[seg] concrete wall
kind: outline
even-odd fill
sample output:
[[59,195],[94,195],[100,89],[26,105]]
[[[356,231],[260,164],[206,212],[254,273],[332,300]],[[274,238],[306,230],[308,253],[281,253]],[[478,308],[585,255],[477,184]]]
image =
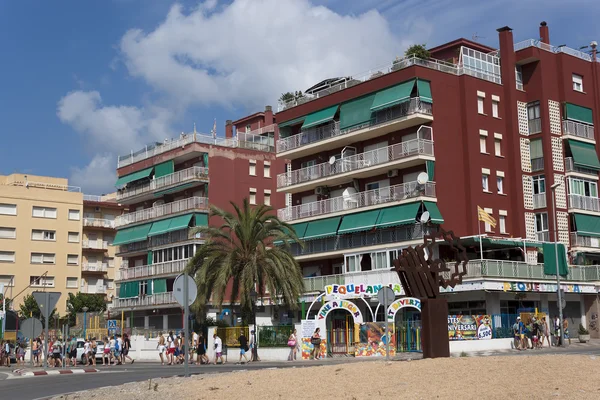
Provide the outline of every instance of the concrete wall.
[[497,351],[495,350],[508,350],[512,348],[513,338],[507,338],[505,339],[477,340],[450,341],[450,353],[453,355],[459,355],[463,352],[469,353],[470,352]]

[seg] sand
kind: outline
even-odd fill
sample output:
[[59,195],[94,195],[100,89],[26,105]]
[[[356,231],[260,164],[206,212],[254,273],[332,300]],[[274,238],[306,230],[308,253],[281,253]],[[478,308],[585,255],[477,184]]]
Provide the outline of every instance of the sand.
[[110,388],[104,388],[53,398],[73,400],[109,399],[114,400],[174,400],[217,399],[221,400],[282,399],[341,399],[356,400],[377,398],[422,399],[532,399],[562,398],[569,399],[600,399],[600,380],[596,377],[600,367],[600,357],[585,355],[542,355],[538,356],[481,357],[468,357],[391,362],[379,361],[354,362],[346,364],[286,369],[273,369],[193,376],[189,378],[168,378],[127,384]]

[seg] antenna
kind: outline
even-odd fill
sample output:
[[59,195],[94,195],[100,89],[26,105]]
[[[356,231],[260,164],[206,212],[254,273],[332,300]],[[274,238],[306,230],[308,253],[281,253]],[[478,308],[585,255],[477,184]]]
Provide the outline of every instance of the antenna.
[[428,211],[424,211],[421,215],[420,220],[420,222],[424,224],[428,223],[430,219],[431,219],[430,214]]
[[474,41],[478,41],[480,39],[485,39],[485,37],[481,36],[478,35],[476,31],[472,36],[472,40]]
[[421,172],[417,177],[417,183],[421,185],[422,185],[426,184],[429,180],[428,174],[425,172]]

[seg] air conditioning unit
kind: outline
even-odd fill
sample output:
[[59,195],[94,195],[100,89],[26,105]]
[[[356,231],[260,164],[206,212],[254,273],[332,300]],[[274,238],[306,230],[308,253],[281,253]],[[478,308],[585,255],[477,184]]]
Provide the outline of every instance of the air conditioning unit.
[[315,189],[314,193],[317,195],[327,195],[328,193],[328,188],[324,186],[320,186],[316,188]]
[[392,169],[394,170],[390,170],[387,172],[387,176],[388,178],[397,177],[399,173],[398,169]]

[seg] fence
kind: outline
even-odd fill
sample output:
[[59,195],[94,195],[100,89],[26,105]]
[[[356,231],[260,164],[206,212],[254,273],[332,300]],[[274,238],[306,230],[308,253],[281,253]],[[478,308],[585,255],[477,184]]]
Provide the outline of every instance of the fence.
[[283,347],[287,346],[288,339],[292,332],[294,327],[290,325],[282,325],[278,326],[261,326],[257,327],[258,331],[258,341],[259,347]]

